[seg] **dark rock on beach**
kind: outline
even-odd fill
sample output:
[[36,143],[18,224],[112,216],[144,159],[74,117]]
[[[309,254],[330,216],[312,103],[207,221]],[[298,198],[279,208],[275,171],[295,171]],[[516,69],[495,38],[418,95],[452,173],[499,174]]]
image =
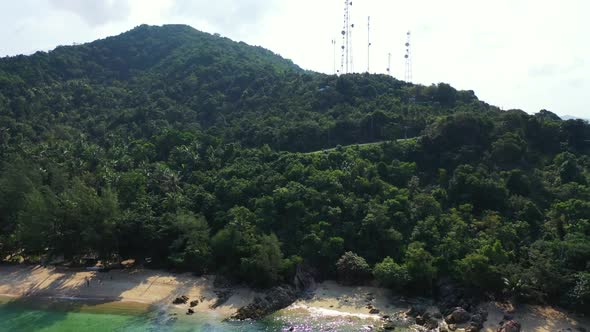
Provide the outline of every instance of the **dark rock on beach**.
[[210,307],[211,309],[215,309],[227,302],[231,297],[233,295],[233,291],[230,289],[223,289],[221,290],[216,290],[215,293],[217,297],[215,301]]
[[239,309],[235,315],[231,318],[240,320],[251,319],[260,319],[274,312],[285,308],[293,303],[298,298],[298,294],[292,286],[277,286],[268,291],[264,297],[256,297],[252,303]]
[[179,297],[178,297],[173,300],[173,304],[177,304],[175,305],[182,304],[186,304],[188,302],[189,298],[187,296],[183,295]]
[[446,318],[447,323],[454,324],[461,324],[466,323],[471,319],[471,315],[464,309],[460,307],[458,307],[452,310],[452,311]]
[[425,314],[427,309],[424,305],[416,304],[418,305],[413,305],[406,313],[407,316],[414,317],[421,316]]
[[501,326],[497,331],[498,332],[521,332],[521,324],[518,322],[514,320],[508,320],[510,321],[503,322]]

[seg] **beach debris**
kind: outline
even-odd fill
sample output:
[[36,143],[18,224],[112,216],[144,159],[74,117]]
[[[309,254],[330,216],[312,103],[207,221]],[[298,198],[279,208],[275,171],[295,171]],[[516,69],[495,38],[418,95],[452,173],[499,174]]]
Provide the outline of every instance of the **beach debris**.
[[191,307],[196,307],[198,305],[199,301],[198,300],[194,300],[190,302],[190,307],[193,308]]
[[182,304],[186,304],[188,302],[189,298],[187,296],[183,295],[174,299],[173,304],[177,304],[175,305]]

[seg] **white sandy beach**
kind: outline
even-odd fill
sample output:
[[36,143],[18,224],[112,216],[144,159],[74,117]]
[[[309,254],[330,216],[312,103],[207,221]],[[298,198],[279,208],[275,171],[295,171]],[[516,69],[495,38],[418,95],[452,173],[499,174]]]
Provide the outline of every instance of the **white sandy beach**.
[[[153,305],[171,309],[186,310],[188,305],[172,305],[173,298],[183,295],[189,296],[190,301],[197,299],[200,303],[193,309],[197,312],[215,312],[221,319],[229,317],[239,308],[251,302],[260,293],[248,288],[232,288],[233,294],[227,302],[215,309],[211,309],[217,298],[213,283],[215,276],[196,277],[188,273],[178,274],[163,271],[142,269],[114,270],[107,273],[80,271],[50,267],[35,267],[0,265],[0,295],[15,297],[57,297],[88,300],[100,300],[106,303],[139,303],[149,307]],[[369,319],[379,319],[383,314],[391,315],[408,309],[412,302],[397,298],[394,303],[394,297],[389,290],[373,287],[354,287],[342,286],[330,280],[319,284],[316,290],[306,299],[299,300],[285,310],[307,310],[310,314],[323,315],[348,315]],[[521,324],[524,332],[538,332],[579,331],[580,327],[590,331],[590,319],[576,316],[562,310],[550,307],[524,305],[516,308],[514,316]],[[483,330],[487,332],[495,332],[503,316],[501,305],[494,303],[484,305],[490,314]],[[367,303],[380,310],[379,314],[370,315]]]

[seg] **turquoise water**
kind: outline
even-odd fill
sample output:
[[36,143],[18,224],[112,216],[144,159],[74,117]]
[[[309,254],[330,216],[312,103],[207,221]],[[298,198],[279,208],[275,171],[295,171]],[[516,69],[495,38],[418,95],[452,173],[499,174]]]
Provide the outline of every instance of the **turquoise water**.
[[1,301],[0,306],[0,331],[21,332],[37,331],[50,332],[57,331],[61,332],[100,331],[152,331],[177,332],[202,331],[212,332],[221,331],[287,331],[291,330],[296,331],[359,331],[366,330],[366,326],[372,323],[353,317],[327,317],[315,315],[302,311],[283,311],[258,322],[224,322],[221,317],[214,314],[198,313],[189,317],[179,312],[175,314],[162,310],[141,305],[119,304],[82,303],[74,301],[38,300],[32,301]]

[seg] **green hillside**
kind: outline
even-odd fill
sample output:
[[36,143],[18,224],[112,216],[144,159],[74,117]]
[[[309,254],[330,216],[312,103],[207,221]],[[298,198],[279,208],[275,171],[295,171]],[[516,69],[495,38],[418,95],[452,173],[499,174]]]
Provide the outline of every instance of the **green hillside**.
[[411,293],[429,294],[438,280],[450,278],[482,293],[578,306],[590,300],[590,124],[581,120],[563,121],[547,110],[531,116],[519,110],[502,111],[479,100],[472,91],[458,91],[447,84],[416,86],[384,75],[354,74],[337,77],[306,71],[269,51],[178,25],[158,27],[141,26],[123,34],[83,45],[60,47],[50,52],[0,59],[0,255],[9,260],[64,256],[68,261],[94,252],[107,260],[150,257],[152,266],[211,273],[221,273],[260,287],[291,281],[298,263],[315,268],[321,278],[339,277],[352,284],[374,279],[387,287]]

